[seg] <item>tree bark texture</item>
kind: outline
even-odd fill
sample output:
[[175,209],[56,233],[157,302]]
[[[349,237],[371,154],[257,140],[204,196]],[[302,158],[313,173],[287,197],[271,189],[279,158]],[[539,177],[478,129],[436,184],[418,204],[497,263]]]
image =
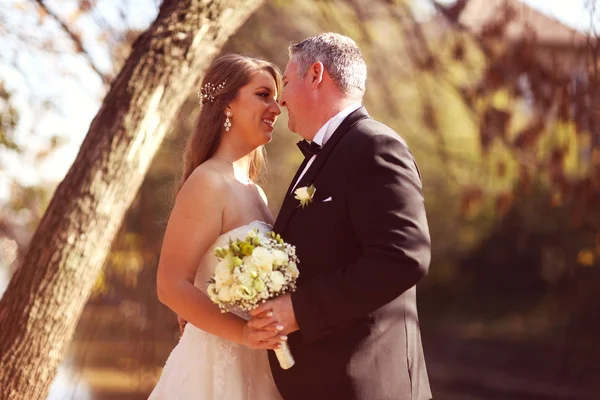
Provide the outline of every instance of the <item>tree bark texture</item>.
[[91,126],[73,166],[57,189],[33,237],[22,265],[16,272],[0,302],[0,399],[21,400],[46,399],[49,387],[65,354],[84,306],[124,216],[135,196],[152,159],[178,110],[192,89],[196,87],[207,66],[227,40],[261,4],[263,0],[165,0],[154,23],[135,42],[130,56],[114,82]]

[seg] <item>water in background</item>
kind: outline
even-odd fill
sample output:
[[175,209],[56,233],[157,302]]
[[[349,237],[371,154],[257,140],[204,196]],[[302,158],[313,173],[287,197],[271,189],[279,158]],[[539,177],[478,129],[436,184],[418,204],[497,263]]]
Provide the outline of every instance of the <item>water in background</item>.
[[66,359],[59,368],[58,373],[51,387],[47,400],[93,400],[94,397],[89,386],[83,377],[76,373],[71,363],[70,359]]

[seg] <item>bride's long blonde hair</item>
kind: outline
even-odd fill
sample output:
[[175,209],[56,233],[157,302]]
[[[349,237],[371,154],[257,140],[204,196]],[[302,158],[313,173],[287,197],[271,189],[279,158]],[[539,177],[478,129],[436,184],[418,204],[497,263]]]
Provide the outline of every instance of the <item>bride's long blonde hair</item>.
[[[225,82],[222,88],[214,96],[213,101],[204,101],[194,131],[188,140],[183,158],[183,171],[178,190],[180,190],[184,183],[198,166],[213,156],[221,142],[225,120],[225,109],[237,96],[240,88],[248,84],[253,74],[263,70],[271,74],[275,82],[277,93],[281,93],[282,81],[281,72],[277,66],[265,60],[238,54],[229,54],[220,57],[214,61],[208,69],[201,83],[201,88],[208,84],[217,86]],[[261,146],[254,150],[251,156],[249,175],[251,180],[258,180],[264,170],[266,165],[264,147]]]

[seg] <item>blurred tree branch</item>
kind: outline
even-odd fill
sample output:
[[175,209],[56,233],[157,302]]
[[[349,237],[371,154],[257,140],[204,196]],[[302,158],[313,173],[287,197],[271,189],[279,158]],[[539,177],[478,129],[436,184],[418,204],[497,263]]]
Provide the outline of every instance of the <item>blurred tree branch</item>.
[[43,0],[34,0],[44,13],[48,15],[56,21],[67,35],[71,39],[75,45],[76,52],[80,54],[86,61],[91,68],[95,71],[105,84],[110,84],[110,77],[103,73],[95,63],[92,57],[85,49],[81,40],[80,36],[71,29],[60,17],[47,7]]

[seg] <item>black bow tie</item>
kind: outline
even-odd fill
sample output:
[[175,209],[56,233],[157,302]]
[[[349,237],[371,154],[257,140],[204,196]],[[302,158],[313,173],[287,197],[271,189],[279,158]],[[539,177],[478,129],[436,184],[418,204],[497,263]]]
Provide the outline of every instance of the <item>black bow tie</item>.
[[303,140],[299,142],[298,141],[297,145],[300,150],[303,154],[305,158],[309,158],[317,154],[321,151],[321,146],[318,144],[314,142],[310,142],[306,140]]

